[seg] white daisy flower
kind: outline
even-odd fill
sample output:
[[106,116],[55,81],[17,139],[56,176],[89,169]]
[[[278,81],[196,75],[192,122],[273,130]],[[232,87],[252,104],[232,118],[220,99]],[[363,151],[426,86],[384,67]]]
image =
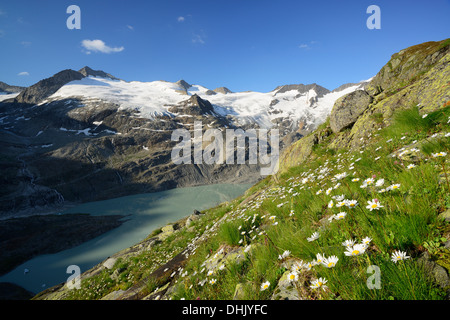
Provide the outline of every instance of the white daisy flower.
[[285,250],[282,254],[283,255],[279,255],[278,258],[280,260],[282,260],[286,258],[290,255],[291,252],[289,250]]
[[316,263],[319,264],[323,263],[324,259],[325,261],[325,256],[319,253],[317,253],[316,256]]
[[318,232],[314,232],[311,236],[307,238],[307,241],[311,242],[318,239],[320,236]]
[[329,200],[331,201],[328,203],[328,208],[333,208],[334,207],[334,203],[333,200]]
[[299,280],[298,279],[298,273],[296,272],[290,272],[287,276],[287,278],[290,282],[295,281]]
[[377,199],[372,199],[372,201],[369,200],[368,203],[369,204],[365,207],[371,211],[375,209],[378,210],[383,207]]
[[324,290],[328,287],[324,284],[328,282],[327,281],[325,278],[320,278],[312,281],[312,285],[310,287],[314,289],[322,288]]
[[432,154],[432,155],[434,158],[439,157],[443,157],[447,155],[447,153],[445,152],[440,152],[436,153]]
[[409,259],[411,257],[406,255],[406,252],[402,252],[402,251],[397,250],[393,252],[391,256],[391,260],[395,263],[398,261]]
[[350,248],[355,244],[355,240],[346,240],[341,244],[344,246],[348,248]]
[[271,282],[267,281],[265,282],[264,282],[261,284],[260,291],[263,291],[269,288],[270,284],[270,283]]
[[346,206],[350,208],[355,208],[358,204],[357,200],[346,200]]
[[304,265],[303,261],[296,261],[292,264],[291,269],[292,272],[296,272],[298,273],[301,269],[305,267],[305,263]]
[[340,180],[344,178],[348,175],[346,172],[342,172],[344,173],[338,174],[334,176],[336,180]]
[[333,255],[325,259],[322,263],[322,264],[328,268],[332,268],[336,266],[336,262],[337,263],[339,259],[338,260],[337,256]]
[[346,205],[347,201],[348,200],[343,199],[345,200],[339,201],[340,202],[336,203],[336,207],[338,207],[338,208]]
[[347,247],[346,251],[343,253],[347,256],[358,256],[364,254],[365,250],[366,249],[364,245],[360,244],[356,244],[352,247]]
[[399,184],[394,184],[386,188],[387,191],[395,190],[399,188],[400,188],[401,185]]
[[345,217],[347,213],[345,212],[341,212],[335,215],[335,219],[338,220],[345,218]]
[[375,184],[376,187],[380,187],[384,184],[385,180],[383,178],[378,180],[377,180]]
[[417,166],[413,164],[409,164],[407,167],[407,169],[411,169]]

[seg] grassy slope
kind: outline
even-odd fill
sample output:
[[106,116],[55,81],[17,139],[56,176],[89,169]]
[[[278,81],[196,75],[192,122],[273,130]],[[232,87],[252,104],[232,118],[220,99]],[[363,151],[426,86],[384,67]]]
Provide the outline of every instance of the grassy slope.
[[[212,209],[202,218],[193,223],[194,228],[182,230],[150,251],[126,261],[119,261],[113,270],[107,270],[83,283],[81,290],[72,290],[67,299],[98,299],[115,290],[128,288],[140,280],[148,283],[144,295],[155,292],[170,280],[178,282],[168,299],[232,299],[238,284],[241,289],[240,297],[246,299],[270,299],[278,282],[293,261],[313,262],[311,268],[304,267],[299,270],[296,286],[303,299],[442,299],[445,293],[423,269],[417,258],[425,251],[429,251],[439,264],[445,265],[449,263],[443,244],[449,234],[449,225],[437,217],[439,213],[450,207],[449,186],[446,179],[438,178],[444,169],[448,171],[445,157],[433,157],[434,152],[450,152],[450,137],[443,135],[449,132],[450,108],[446,108],[422,118],[415,107],[397,113],[392,125],[378,131],[365,141],[365,147],[351,151],[332,152],[328,149],[326,140],[314,148],[313,155],[315,160],[298,167],[292,167],[275,181],[267,179],[254,186],[245,196]],[[175,273],[160,279],[147,278],[151,272],[189,245],[196,246],[186,265]],[[220,264],[208,275],[208,262],[220,253],[219,249],[246,248],[254,249],[238,262],[231,261],[220,268]],[[352,239],[360,243],[365,236],[372,239],[365,252],[359,256],[346,256],[343,241]],[[381,274],[381,289],[368,289],[367,281],[371,275],[366,269],[371,265],[379,266]],[[318,253],[328,257],[334,255],[339,259],[333,269],[320,264],[313,265]],[[356,200],[358,204],[354,209],[347,206],[338,207],[335,197],[340,195],[349,200]],[[394,250],[404,251],[411,258],[395,263],[390,260]],[[321,277],[326,279],[327,290],[309,288],[313,280]],[[368,201],[376,198],[383,207],[372,211],[366,208]],[[343,219],[329,221],[330,217],[341,212],[347,213]],[[118,280],[112,280],[110,276],[116,268],[122,270]],[[367,178],[374,178],[374,183],[365,188],[361,187]],[[409,150],[419,156],[402,160]],[[316,232],[321,236],[313,242],[306,239]],[[260,290],[261,283],[270,281],[269,289]],[[395,184],[401,185],[397,189],[380,192]],[[286,250],[290,252],[284,259],[279,258]],[[374,184],[384,178],[384,183],[378,187]],[[339,173],[348,175],[340,180]]]
[[[232,299],[237,293],[240,299],[271,299],[296,261],[303,264],[297,271],[297,280],[291,283],[290,292],[302,299],[443,299],[446,291],[437,285],[418,259],[424,252],[428,252],[433,260],[448,269],[450,265],[450,255],[444,244],[450,236],[449,225],[437,216],[450,207],[448,156],[433,158],[433,153],[450,151],[449,131],[448,80],[440,78],[447,72],[434,68],[436,61],[419,67],[425,71],[417,77],[407,63],[415,56],[421,56],[422,49],[435,50],[425,56],[448,47],[448,41],[405,49],[400,63],[397,53],[376,78],[380,87],[384,85],[389,94],[379,93],[375,101],[351,129],[333,134],[326,122],[310,136],[303,138],[289,149],[290,153],[281,161],[285,169],[280,175],[263,180],[248,191],[245,196],[211,209],[200,219],[193,222],[191,227],[183,228],[152,248],[128,259],[119,260],[112,270],[106,269],[91,278],[83,280],[81,289],[68,291],[66,299],[98,299],[114,291],[130,289],[140,283],[145,285],[140,296],[169,299]],[[173,272],[153,277],[155,271],[183,251],[188,246],[192,251],[183,265]],[[369,243],[360,256],[346,256],[343,241],[350,240],[360,243],[366,237],[371,238]],[[438,93],[436,103],[430,99],[431,110],[412,102],[424,92],[421,88]],[[367,271],[370,265],[378,266],[380,274],[380,289],[368,289],[367,282],[373,279]],[[333,269],[317,262],[317,253],[326,257],[335,256],[339,259]],[[310,288],[314,280],[321,277],[327,280],[325,290]],[[338,196],[358,202],[354,209],[346,205],[338,207]],[[406,253],[408,259],[396,262],[390,260],[396,249]],[[222,259],[226,252],[236,252],[240,247],[242,258]],[[381,206],[377,211],[365,207],[376,198]],[[384,74],[393,68],[398,77],[397,83]],[[313,241],[307,241],[314,232],[318,232],[319,238]],[[426,84],[427,80],[440,86],[435,90]],[[329,219],[342,212],[346,214],[342,219]],[[375,179],[371,185],[364,187],[366,179]],[[269,282],[268,288],[261,291],[261,284]],[[407,80],[406,87],[399,85]],[[387,188],[398,184],[399,188]],[[429,116],[422,117],[425,110]]]

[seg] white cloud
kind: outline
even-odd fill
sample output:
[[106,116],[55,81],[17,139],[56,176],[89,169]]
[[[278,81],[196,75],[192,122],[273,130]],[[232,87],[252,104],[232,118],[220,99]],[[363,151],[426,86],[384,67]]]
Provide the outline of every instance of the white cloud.
[[205,44],[205,36],[203,35],[197,34],[193,34],[192,43],[196,43]]
[[186,19],[182,16],[181,16],[177,18],[177,21],[180,22],[184,22],[185,20]]
[[18,73],[18,76],[29,76],[29,72],[25,72],[27,71]]
[[92,50],[92,52],[96,52],[107,53],[107,54],[111,53],[120,52],[124,50],[124,46],[118,47],[113,47],[107,46],[104,42],[104,41],[96,39],[97,40],[83,40],[82,42],[82,46],[88,51],[85,53],[89,54]]
[[20,44],[25,47],[27,47],[31,46],[32,43],[29,41],[22,41]]
[[317,44],[319,42],[314,40],[307,43],[303,43],[298,46],[301,49],[308,50],[312,49],[313,45]]
[[131,30],[134,30],[134,27],[130,25],[127,25],[127,28]]

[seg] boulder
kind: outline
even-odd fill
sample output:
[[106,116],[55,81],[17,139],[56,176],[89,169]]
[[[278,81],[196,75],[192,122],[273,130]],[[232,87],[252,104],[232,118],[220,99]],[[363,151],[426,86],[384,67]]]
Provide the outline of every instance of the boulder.
[[244,285],[242,283],[238,283],[236,286],[235,291],[233,295],[232,301],[233,300],[244,300],[245,296]]
[[418,259],[418,263],[422,265],[427,273],[428,273],[433,277],[435,281],[440,287],[449,291],[450,285],[450,280],[449,275],[446,269],[435,262],[431,260],[431,258],[428,252],[424,252],[420,258]]
[[114,291],[108,294],[99,300],[118,300],[118,298],[120,298],[125,291],[121,290],[116,290],[118,291]]
[[450,222],[450,209],[447,209],[447,210],[441,213],[440,213],[438,217],[448,222]]
[[291,271],[286,271],[282,276],[279,281],[276,288],[275,289],[273,294],[271,300],[302,300],[294,282],[288,280],[288,275]]
[[373,101],[373,97],[369,95],[366,91],[362,90],[357,90],[338,99],[335,103],[331,112],[330,117],[330,126],[333,132],[339,132],[344,129],[351,127],[355,123],[359,116],[363,114],[367,109],[372,102]]
[[108,269],[112,269],[117,260],[116,258],[108,258],[103,264],[104,267]]

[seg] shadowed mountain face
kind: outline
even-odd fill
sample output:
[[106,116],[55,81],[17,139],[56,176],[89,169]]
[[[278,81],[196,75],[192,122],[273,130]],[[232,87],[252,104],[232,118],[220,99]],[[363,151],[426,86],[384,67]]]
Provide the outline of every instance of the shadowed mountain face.
[[[203,130],[216,129],[222,131],[225,142],[225,129],[240,129],[275,128],[280,130],[280,148],[296,141],[313,128],[315,123],[325,120],[327,110],[332,107],[320,102],[330,91],[316,84],[281,86],[269,93],[257,93],[251,92],[235,93],[224,87],[213,90],[190,84],[183,80],[173,83],[158,81],[150,83],[126,82],[106,72],[85,67],[77,71],[67,69],[22,90],[17,97],[0,103],[0,159],[1,165],[0,217],[13,216],[19,214],[57,210],[67,203],[93,201],[140,193],[160,191],[172,188],[215,183],[252,183],[262,178],[259,164],[196,164],[192,163],[176,165],[172,162],[171,153],[178,141],[172,141],[172,133],[178,129],[185,129],[193,136],[194,122],[202,122]],[[245,147],[247,161],[249,157],[249,143],[247,139]],[[204,141],[202,151],[210,145]]]

